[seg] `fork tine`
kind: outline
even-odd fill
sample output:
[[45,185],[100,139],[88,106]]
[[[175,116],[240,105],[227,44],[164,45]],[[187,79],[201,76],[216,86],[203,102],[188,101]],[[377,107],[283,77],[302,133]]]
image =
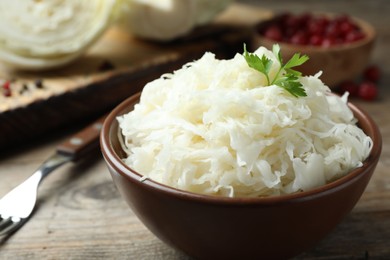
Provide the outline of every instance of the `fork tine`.
[[8,226],[12,223],[12,221],[11,217],[9,217],[5,218],[1,217],[0,224],[0,230],[2,230]]
[[20,227],[21,227],[24,222],[25,221],[19,220],[13,220],[10,216],[9,218],[3,219],[0,223],[0,237],[4,236],[5,235],[10,234],[15,231]]
[[21,226],[20,223],[21,222],[15,222],[0,231],[0,237],[4,236],[8,234],[10,234],[15,231]]

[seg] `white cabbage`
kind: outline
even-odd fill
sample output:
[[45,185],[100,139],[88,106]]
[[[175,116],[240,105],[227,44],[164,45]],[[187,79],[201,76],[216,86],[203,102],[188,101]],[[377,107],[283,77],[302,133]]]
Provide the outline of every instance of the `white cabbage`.
[[128,31],[136,36],[155,40],[168,41],[184,35],[197,26],[208,23],[221,11],[229,5],[232,0],[157,0],[56,0],[45,1],[29,0],[1,0],[0,5],[0,60],[10,66],[18,69],[35,70],[41,70],[55,68],[72,62],[84,53],[105,31],[115,21]]
[[17,68],[38,70],[60,66],[69,63],[78,57],[92,44],[96,41],[111,23],[113,19],[114,9],[117,8],[118,0],[90,0],[86,1],[74,0],[54,0],[46,1],[24,0],[2,0],[0,3],[0,59],[5,62]]
[[226,8],[233,0],[157,0],[122,0],[122,4],[120,16],[120,25],[128,31],[136,36],[148,39],[163,41],[169,41],[184,35],[191,31],[196,26],[209,23],[218,13]]
[[207,0],[197,0],[197,14],[198,12],[197,19],[197,24],[202,25],[202,24],[206,24],[213,20],[217,14],[218,14],[226,8],[229,4],[233,2],[235,0],[211,0],[213,1]]
[[[126,164],[150,179],[181,189],[197,193],[236,197],[253,197],[283,194],[312,189],[347,174],[351,169],[360,166],[371,150],[372,141],[357,125],[353,114],[346,104],[347,96],[341,97],[329,95],[330,89],[318,78],[320,74],[301,78],[301,82],[307,93],[307,97],[296,98],[278,86],[265,86],[266,81],[263,75],[249,67],[242,55],[238,54],[231,60],[217,60],[212,53],[206,53],[202,58],[185,66],[172,74],[166,74],[145,86],[140,99],[132,112],[118,118],[128,156],[124,160]],[[261,46],[256,52],[260,56],[264,54],[276,61],[272,53]],[[276,64],[271,71],[277,71]]]

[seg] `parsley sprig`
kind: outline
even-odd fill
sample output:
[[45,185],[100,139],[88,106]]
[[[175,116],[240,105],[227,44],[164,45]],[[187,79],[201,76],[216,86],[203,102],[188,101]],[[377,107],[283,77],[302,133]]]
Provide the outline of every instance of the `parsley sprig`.
[[310,58],[306,55],[301,56],[299,53],[294,54],[290,60],[283,64],[283,60],[281,56],[280,50],[280,46],[277,44],[273,45],[273,49],[272,50],[280,65],[279,69],[274,77],[271,79],[269,73],[273,64],[273,60],[270,59],[264,55],[260,57],[252,53],[247,52],[246,46],[244,43],[244,51],[243,55],[247,62],[249,66],[254,69],[265,75],[267,82],[268,86],[272,85],[276,85],[283,88],[296,97],[302,97],[307,95],[301,83],[298,80],[302,73],[293,69],[294,68],[301,65],[306,62]]

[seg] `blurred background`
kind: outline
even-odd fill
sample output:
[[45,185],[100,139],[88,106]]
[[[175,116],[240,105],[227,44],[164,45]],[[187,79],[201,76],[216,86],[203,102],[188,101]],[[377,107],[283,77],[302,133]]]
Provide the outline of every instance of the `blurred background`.
[[[60,141],[98,116],[110,110],[122,100],[139,91],[149,81],[181,66],[187,61],[197,59],[207,49],[231,55],[232,51],[242,50],[242,36],[235,31],[232,37],[225,37],[220,32],[199,40],[198,30],[194,35],[190,33],[177,41],[167,42],[139,39],[114,28],[110,28],[93,44],[85,42],[85,55],[68,57],[73,61],[64,67],[52,68],[53,62],[67,63],[67,59],[56,60],[52,54],[48,54],[50,62],[38,60],[39,65],[50,70],[14,70],[6,65],[0,63],[0,77],[3,94],[0,98],[0,176],[0,197],[21,182],[51,154]],[[0,248],[0,259],[190,259],[163,243],[145,228],[123,202],[115,188],[100,157],[95,155],[95,159],[80,166],[72,166],[62,169],[60,174],[49,178],[41,190],[42,203],[33,218],[17,233]],[[267,14],[262,19],[272,13],[276,14],[288,12],[294,14],[325,12],[344,14],[362,19],[372,25],[376,32],[375,43],[364,67],[373,66],[381,73],[375,80],[375,97],[368,100],[352,96],[352,101],[370,113],[379,127],[383,136],[382,156],[375,172],[364,194],[350,215],[327,237],[314,248],[301,255],[296,259],[390,259],[390,177],[388,173],[390,166],[390,121],[387,113],[390,109],[390,0],[236,0],[235,3],[248,5],[249,9]],[[233,13],[231,22],[240,21],[247,22],[253,18],[253,13],[249,15]],[[363,72],[350,80],[361,82],[364,77]],[[0,29],[8,26],[1,22],[0,18]],[[7,7],[2,6],[3,13],[7,13]],[[37,93],[34,98],[29,93]]]

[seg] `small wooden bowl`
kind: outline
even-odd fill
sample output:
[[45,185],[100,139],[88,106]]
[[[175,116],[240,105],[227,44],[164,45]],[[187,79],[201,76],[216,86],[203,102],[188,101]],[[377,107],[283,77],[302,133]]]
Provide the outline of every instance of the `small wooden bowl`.
[[[361,40],[352,43],[348,43],[327,47],[307,45],[298,45],[281,42],[277,42],[264,37],[258,33],[258,28],[271,20],[263,21],[257,26],[252,38],[251,47],[252,51],[256,50],[258,47],[262,46],[272,50],[272,46],[277,43],[280,44],[282,56],[285,61],[289,59],[296,53],[306,54],[310,57],[309,61],[297,68],[305,75],[313,75],[320,71],[324,72],[320,79],[331,88],[335,87],[340,83],[347,80],[351,80],[358,76],[367,66],[369,62],[371,53],[374,46],[376,35],[375,29],[368,23],[358,18],[352,17],[351,19],[361,28],[366,37]],[[325,15],[332,17],[332,14]]]
[[202,195],[176,189],[159,183],[149,179],[143,180],[142,175],[129,167],[123,162],[124,152],[121,147],[119,138],[117,117],[130,112],[139,100],[139,95],[135,95],[122,103],[109,114],[103,126],[100,139],[102,152],[114,182],[124,199],[133,211],[151,232],[168,244],[198,259],[286,259],[297,255],[310,248],[330,232],[349,213],[361,196],[374,171],[380,156],[382,143],[379,129],[369,115],[355,106],[349,104],[363,131],[373,139],[372,151],[361,167],[353,170],[345,176],[335,181],[308,191],[285,195],[261,198],[231,198]]

